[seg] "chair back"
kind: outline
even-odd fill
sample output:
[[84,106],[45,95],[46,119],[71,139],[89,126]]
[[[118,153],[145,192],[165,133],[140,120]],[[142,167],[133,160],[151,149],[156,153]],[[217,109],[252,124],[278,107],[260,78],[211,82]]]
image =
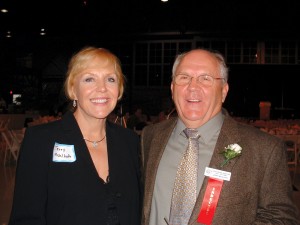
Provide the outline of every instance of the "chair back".
[[4,140],[6,145],[6,149],[9,150],[9,151],[13,157],[16,162],[17,160],[21,143],[15,138],[11,130],[6,129],[1,132],[1,134]]

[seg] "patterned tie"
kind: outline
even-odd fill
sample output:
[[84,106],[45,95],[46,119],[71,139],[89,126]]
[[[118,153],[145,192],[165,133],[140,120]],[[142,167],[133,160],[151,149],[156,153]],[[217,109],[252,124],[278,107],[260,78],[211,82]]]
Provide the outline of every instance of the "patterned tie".
[[192,129],[186,128],[184,131],[189,141],[188,147],[182,159],[176,174],[171,205],[169,225],[187,225],[196,201],[197,195],[197,179],[198,163],[199,139],[200,135],[196,129]]

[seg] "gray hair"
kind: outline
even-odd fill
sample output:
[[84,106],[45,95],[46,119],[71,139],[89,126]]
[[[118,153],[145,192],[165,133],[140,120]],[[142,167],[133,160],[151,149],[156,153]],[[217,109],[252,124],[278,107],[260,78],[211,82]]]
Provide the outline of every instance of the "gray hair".
[[[221,53],[211,50],[203,49],[198,49],[205,51],[209,53],[213,56],[215,57],[219,64],[220,74],[221,77],[224,78],[224,83],[227,83],[228,79],[228,68],[226,64],[225,59]],[[176,75],[176,73],[175,75],[178,66],[185,56],[193,50],[186,52],[177,55],[175,61],[173,65],[172,72],[172,81]]]

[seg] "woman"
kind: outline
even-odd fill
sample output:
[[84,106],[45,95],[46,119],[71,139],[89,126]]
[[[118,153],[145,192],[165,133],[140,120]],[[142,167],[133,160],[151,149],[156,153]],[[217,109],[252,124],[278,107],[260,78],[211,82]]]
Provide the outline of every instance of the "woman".
[[31,127],[27,129],[20,152],[17,168],[13,206],[9,225],[45,225],[114,225],[118,224],[127,225],[140,225],[140,210],[141,198],[139,152],[139,138],[134,132],[108,121],[107,117],[114,109],[124,90],[124,78],[118,58],[108,50],[99,48],[87,47],[78,52],[70,61],[65,84],[65,91],[68,98],[73,101],[74,112],[68,111],[60,120],[43,125]]

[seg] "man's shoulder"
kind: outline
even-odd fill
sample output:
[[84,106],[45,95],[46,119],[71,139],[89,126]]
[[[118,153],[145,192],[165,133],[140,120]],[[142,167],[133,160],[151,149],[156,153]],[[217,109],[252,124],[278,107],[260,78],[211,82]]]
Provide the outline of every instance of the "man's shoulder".
[[144,128],[142,132],[142,138],[146,139],[159,138],[167,136],[171,133],[175,126],[177,121],[177,118],[172,118],[174,117],[170,118],[170,119],[162,121],[158,123],[148,125],[145,127]]
[[258,128],[251,125],[240,122],[235,120],[234,118],[230,117],[229,121],[231,121],[228,123],[234,124],[234,125],[236,128],[239,135],[245,138],[249,138],[257,140],[264,140],[266,139],[271,140],[275,140],[279,139],[275,136],[267,133],[263,131]]
[[173,119],[173,117],[167,120],[162,121],[158,123],[147,125],[144,129],[149,131],[152,130],[150,131],[161,130],[166,130],[164,129],[168,128],[176,123],[177,119],[177,118],[174,117]]

